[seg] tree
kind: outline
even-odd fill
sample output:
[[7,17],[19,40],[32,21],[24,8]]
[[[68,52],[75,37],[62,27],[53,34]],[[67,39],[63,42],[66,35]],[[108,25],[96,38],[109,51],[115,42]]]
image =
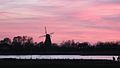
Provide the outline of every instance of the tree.
[[4,39],[0,41],[0,48],[5,49],[10,49],[11,43],[11,39],[9,38],[4,38]]
[[27,37],[25,44],[25,47],[29,47],[30,48],[34,47],[33,38],[31,37]]
[[4,38],[3,42],[6,44],[11,45],[11,39],[9,38]]
[[22,46],[22,40],[23,40],[21,36],[18,36],[13,38],[13,43],[12,41],[13,48],[21,48]]
[[72,47],[76,47],[76,42],[75,44],[74,40],[66,40],[68,41],[63,41],[60,45],[63,47],[69,47],[67,48]]

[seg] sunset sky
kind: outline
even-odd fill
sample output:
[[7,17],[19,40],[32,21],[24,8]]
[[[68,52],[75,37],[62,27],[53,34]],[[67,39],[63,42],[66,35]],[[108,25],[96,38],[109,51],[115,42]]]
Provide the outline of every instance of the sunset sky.
[[82,41],[80,42],[86,41],[90,42],[105,41],[113,41],[120,40],[120,0],[0,0],[0,39],[2,39],[6,37],[10,37],[11,39],[15,36],[21,35],[19,36],[21,36],[25,35],[33,37],[35,42],[36,40],[37,42],[41,41],[44,41],[44,36],[43,38],[39,38],[39,36],[44,35],[44,26],[48,26],[47,27],[49,33],[54,32],[56,33],[52,35],[52,41],[58,43],[62,42],[64,40],[69,40]]

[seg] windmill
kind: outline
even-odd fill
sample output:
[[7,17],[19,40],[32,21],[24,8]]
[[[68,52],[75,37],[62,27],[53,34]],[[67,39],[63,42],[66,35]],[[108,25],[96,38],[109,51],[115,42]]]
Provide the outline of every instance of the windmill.
[[45,35],[39,37],[39,38],[44,37],[45,37],[45,41],[44,44],[49,47],[49,45],[50,47],[52,43],[51,40],[51,35],[55,33],[54,32],[50,33],[47,32],[47,28],[45,26]]

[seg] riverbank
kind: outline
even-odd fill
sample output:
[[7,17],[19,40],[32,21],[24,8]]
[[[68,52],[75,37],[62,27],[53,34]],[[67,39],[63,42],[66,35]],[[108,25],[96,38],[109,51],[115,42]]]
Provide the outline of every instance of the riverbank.
[[83,52],[0,52],[0,55],[110,55],[119,56],[120,54],[120,52],[109,52],[105,51],[97,52],[91,52],[85,51]]
[[35,60],[27,59],[18,59],[20,60],[16,59],[0,59],[0,67],[15,68],[38,68],[43,67],[47,68],[54,67],[59,68],[63,68],[67,67],[71,68],[75,67],[74,68],[84,67],[82,68],[88,68],[95,67],[93,68],[100,67],[111,67],[109,68],[114,67],[112,68],[120,67],[120,62],[116,61],[108,60],[86,60],[78,59],[80,60],[76,59],[42,59],[38,60],[37,58],[37,60],[33,59]]

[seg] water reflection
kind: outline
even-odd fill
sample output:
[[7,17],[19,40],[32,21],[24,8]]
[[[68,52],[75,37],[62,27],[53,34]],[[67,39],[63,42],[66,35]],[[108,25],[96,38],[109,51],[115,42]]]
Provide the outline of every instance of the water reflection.
[[[0,59],[10,58],[19,59],[102,59],[109,60],[113,60],[113,56],[89,56],[75,55],[0,55]],[[114,56],[115,58],[115,59],[119,56]]]

